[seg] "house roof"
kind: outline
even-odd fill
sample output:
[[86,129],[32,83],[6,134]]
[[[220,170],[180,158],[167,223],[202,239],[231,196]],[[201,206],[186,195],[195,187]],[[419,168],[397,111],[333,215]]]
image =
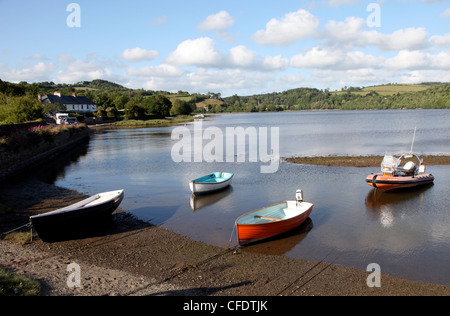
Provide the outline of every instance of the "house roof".
[[59,103],[64,105],[69,104],[80,104],[87,105],[85,104],[94,105],[96,104],[85,96],[61,96],[61,97],[57,95],[44,95],[42,98],[42,102],[47,103]]

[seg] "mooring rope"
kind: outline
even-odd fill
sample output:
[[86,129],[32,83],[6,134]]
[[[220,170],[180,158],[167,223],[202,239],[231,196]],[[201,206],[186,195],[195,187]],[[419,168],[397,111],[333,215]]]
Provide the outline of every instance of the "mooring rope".
[[229,242],[226,248],[226,249],[230,250],[230,245],[232,241],[234,233],[236,228],[236,223],[233,227],[233,229],[230,237]]
[[0,237],[5,236],[13,232],[23,228],[26,227],[31,227],[32,223],[31,225],[31,222],[30,222],[26,224],[14,229],[10,231],[6,232],[0,234]]

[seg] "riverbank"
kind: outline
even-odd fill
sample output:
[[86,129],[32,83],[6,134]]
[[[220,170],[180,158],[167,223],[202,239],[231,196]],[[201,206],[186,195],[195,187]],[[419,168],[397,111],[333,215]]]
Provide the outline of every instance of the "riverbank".
[[[334,265],[324,260],[320,262],[289,258],[282,256],[257,254],[247,251],[246,248],[229,250],[194,241],[163,228],[139,221],[125,212],[114,213],[112,224],[97,231],[92,235],[73,240],[45,244],[39,238],[23,246],[4,240],[0,241],[0,266],[16,274],[25,274],[42,283],[42,295],[74,295],[79,296],[102,295],[115,295],[246,296],[347,295],[450,295],[450,287],[408,280],[382,274],[380,288],[367,286],[368,271]],[[9,184],[1,188],[0,204],[16,210],[0,217],[0,233],[26,223],[29,215],[53,210],[58,207],[72,203],[83,198],[78,192],[43,183],[33,178],[24,182]],[[67,266],[72,263],[78,264],[81,272],[80,288],[69,288],[66,281],[68,277]]]
[[[329,166],[356,167],[379,167],[383,159],[383,156],[313,156],[311,157],[294,157],[284,158],[288,162],[298,164],[322,165]],[[421,157],[426,165],[450,165],[450,156],[444,155],[427,155]]]

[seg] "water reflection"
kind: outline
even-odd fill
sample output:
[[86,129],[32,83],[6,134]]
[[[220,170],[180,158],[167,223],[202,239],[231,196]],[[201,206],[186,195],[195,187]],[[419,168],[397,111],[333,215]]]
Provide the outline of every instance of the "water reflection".
[[296,228],[279,236],[243,247],[242,251],[246,252],[255,253],[267,254],[272,255],[284,255],[290,251],[295,247],[301,243],[307,236],[309,232],[313,229],[313,222],[311,218],[307,218],[307,220],[303,224]]
[[54,183],[59,178],[64,178],[66,174],[66,168],[72,165],[79,163],[81,159],[87,155],[89,142],[84,142],[86,143],[81,143],[76,147],[66,152],[51,160],[51,163],[44,164],[36,171],[36,175],[39,180],[48,183]]
[[[433,183],[427,185],[415,188],[411,188],[403,190],[385,192],[375,189],[371,189],[368,193],[365,200],[366,208],[370,218],[379,220],[383,227],[390,228],[394,226],[396,217],[411,216],[421,212],[425,211],[424,201],[425,197],[425,193],[429,188],[433,186]],[[412,204],[415,207],[411,207]]]
[[179,207],[177,206],[149,206],[147,207],[143,207],[132,210],[129,212],[141,220],[151,223],[153,225],[160,225],[168,220],[178,211]]
[[220,191],[208,194],[200,195],[191,195],[190,202],[190,206],[193,211],[197,211],[205,207],[210,206],[218,202],[229,195],[233,192],[233,189],[231,185],[230,185]]

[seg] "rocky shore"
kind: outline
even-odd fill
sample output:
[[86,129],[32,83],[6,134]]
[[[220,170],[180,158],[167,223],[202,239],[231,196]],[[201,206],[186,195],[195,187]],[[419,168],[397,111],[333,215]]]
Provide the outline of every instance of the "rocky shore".
[[[25,274],[41,283],[43,296],[97,296],[102,295],[141,296],[237,296],[364,295],[374,296],[409,295],[450,295],[450,287],[408,280],[382,274],[380,287],[368,287],[367,282],[370,272],[331,264],[324,261],[319,262],[247,252],[245,248],[225,249],[194,241],[163,228],[140,222],[125,212],[119,210],[114,216],[111,224],[90,235],[81,236],[77,239],[46,244],[38,238],[24,245],[4,240],[0,240],[0,267],[17,274]],[[29,215],[52,210],[83,198],[79,193],[43,183],[35,179],[30,179],[23,182],[1,186],[0,204],[17,211],[0,216],[0,232],[5,232],[26,222]],[[72,272],[67,268],[74,263],[79,266],[80,278],[79,287],[69,287],[67,281]]]

